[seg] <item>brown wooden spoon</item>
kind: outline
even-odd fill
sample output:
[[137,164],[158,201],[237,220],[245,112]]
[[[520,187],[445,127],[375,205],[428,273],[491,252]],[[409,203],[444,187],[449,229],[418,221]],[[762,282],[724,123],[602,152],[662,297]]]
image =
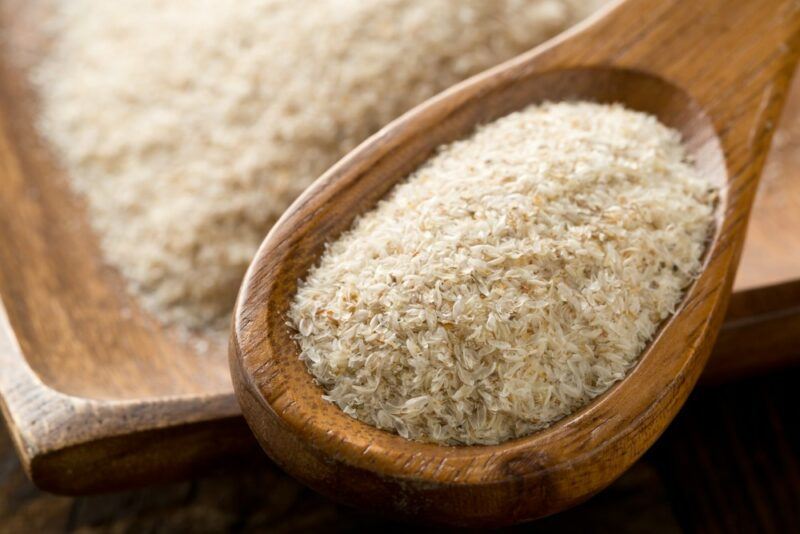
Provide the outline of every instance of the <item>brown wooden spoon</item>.
[[[471,525],[509,524],[549,514],[582,501],[614,480],[656,440],[682,405],[702,371],[723,318],[762,164],[798,53],[800,18],[795,0],[632,0],[614,5],[558,39],[461,84],[402,116],[350,153],[300,197],[267,236],[245,278],[236,308],[230,352],[233,380],[244,415],[265,451],[291,474],[330,497],[351,504],[431,522]],[[298,284],[329,242],[428,157],[437,146],[467,135],[473,128],[535,102],[577,99],[617,103],[650,113],[681,132],[701,172],[722,186],[716,229],[705,256],[703,272],[689,290],[677,312],[665,324],[627,377],[592,403],[546,430],[495,446],[448,447],[414,442],[358,422],[325,400],[300,359],[285,313]]]

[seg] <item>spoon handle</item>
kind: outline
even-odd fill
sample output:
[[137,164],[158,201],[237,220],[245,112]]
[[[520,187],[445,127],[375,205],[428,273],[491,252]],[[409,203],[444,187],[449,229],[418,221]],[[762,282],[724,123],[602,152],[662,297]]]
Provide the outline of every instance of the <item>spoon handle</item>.
[[564,46],[554,45],[554,58],[562,65],[568,62],[577,65],[610,65],[644,71],[660,76],[687,91],[714,117],[720,112],[740,112],[740,106],[752,103],[768,104],[771,96],[791,76],[800,48],[800,3],[796,0],[627,0],[615,4],[560,40]]

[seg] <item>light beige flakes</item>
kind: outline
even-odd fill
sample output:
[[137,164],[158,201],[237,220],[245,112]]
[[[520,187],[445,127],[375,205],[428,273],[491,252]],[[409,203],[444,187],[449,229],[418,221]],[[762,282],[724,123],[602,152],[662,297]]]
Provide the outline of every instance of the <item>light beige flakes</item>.
[[469,138],[444,147],[336,241],[329,243],[320,262],[300,285],[289,314],[292,325],[301,325],[297,337],[302,357],[330,400],[355,418],[412,439],[450,444],[493,444],[534,432],[577,410],[625,376],[661,322],[672,313],[698,271],[712,222],[716,191],[690,164],[678,133],[660,124],[654,117],[617,106],[582,103],[557,103],[531,107],[482,127]]
[[367,136],[414,105],[461,80],[535,46],[591,12],[599,0],[72,0],[53,3],[54,14],[48,25],[56,36],[53,51],[33,73],[41,94],[41,129],[62,157],[72,183],[84,196],[107,261],[128,277],[130,287],[163,321],[191,327],[214,327],[223,333],[242,275],[268,229],[297,195],[329,166]]

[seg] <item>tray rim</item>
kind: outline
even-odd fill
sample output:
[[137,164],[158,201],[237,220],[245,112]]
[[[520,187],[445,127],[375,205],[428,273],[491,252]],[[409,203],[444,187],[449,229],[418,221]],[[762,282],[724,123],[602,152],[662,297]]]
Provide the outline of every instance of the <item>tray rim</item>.
[[[0,294],[0,409],[25,472],[40,488],[59,493],[82,493],[82,484],[48,483],[52,478],[48,461],[69,450],[79,448],[79,456],[94,457],[86,466],[76,465],[72,477],[81,479],[81,469],[95,469],[105,456],[102,444],[107,440],[155,431],[162,431],[228,419],[241,419],[240,411],[231,386],[230,392],[145,397],[137,399],[100,399],[77,396],[61,392],[44,383],[29,365],[13,330]],[[153,473],[153,478],[169,478],[169,472],[161,474]]]

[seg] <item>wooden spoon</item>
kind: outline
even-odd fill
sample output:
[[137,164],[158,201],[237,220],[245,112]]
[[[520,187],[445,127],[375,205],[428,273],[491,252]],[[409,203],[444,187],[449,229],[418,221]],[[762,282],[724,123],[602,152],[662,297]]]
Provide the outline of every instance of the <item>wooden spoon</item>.
[[[794,0],[676,0],[631,0],[617,4],[554,41],[461,84],[406,114],[372,137],[336,165],[299,198],[267,236],[249,270],[237,301],[230,352],[233,381],[244,415],[265,451],[290,473],[329,497],[371,510],[390,512],[422,521],[469,525],[503,525],[539,517],[578,503],[606,486],[642,455],[668,425],[689,394],[703,368],[723,318],[762,164],[797,56],[800,15]],[[627,377],[585,408],[538,433],[495,446],[448,447],[414,442],[358,422],[325,400],[300,358],[285,314],[298,284],[329,242],[430,155],[437,146],[467,135],[477,126],[535,102],[577,99],[622,103],[630,108],[648,112],[681,132],[701,172],[722,187],[716,230],[707,250],[703,270],[675,314],[665,324]]]

